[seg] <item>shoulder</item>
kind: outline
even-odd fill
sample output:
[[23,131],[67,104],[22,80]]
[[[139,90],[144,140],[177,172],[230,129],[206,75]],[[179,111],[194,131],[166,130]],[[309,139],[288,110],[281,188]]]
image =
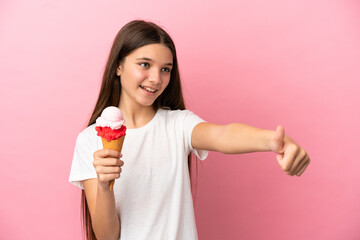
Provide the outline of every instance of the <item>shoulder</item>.
[[81,131],[78,135],[76,143],[79,144],[86,142],[93,142],[97,140],[97,134],[95,128],[95,124],[93,124],[89,126]]
[[159,118],[161,123],[168,126],[170,125],[171,126],[175,125],[177,127],[181,127],[181,129],[188,130],[191,132],[192,130],[195,126],[196,125],[201,122],[206,122],[203,119],[191,111],[189,110],[177,110],[163,109],[159,109]]
[[197,116],[192,111],[188,110],[183,110],[177,109],[179,110],[174,110],[163,108],[162,108],[158,110],[159,112],[159,116],[163,118],[172,119],[182,119],[186,117]]

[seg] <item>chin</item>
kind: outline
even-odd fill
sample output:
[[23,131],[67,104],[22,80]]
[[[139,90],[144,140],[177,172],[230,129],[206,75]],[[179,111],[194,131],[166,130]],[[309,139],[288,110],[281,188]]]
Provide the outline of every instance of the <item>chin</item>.
[[157,100],[160,95],[158,96],[154,96],[150,98],[146,97],[142,97],[137,99],[137,102],[141,105],[145,107],[153,106],[154,102]]
[[148,107],[153,105],[155,101],[141,101],[143,102],[139,102],[139,104],[145,107]]

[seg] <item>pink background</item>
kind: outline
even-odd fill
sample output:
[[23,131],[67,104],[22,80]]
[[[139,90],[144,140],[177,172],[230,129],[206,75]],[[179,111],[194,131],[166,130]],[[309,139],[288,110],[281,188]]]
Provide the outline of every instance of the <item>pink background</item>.
[[114,36],[124,23],[137,18],[151,20],[167,29],[176,43],[186,100],[189,108],[208,121],[218,123],[241,122],[263,128],[274,129],[281,123],[288,134],[306,148],[313,161],[301,178],[287,176],[278,166],[272,153],[259,153],[240,155],[225,155],[212,152],[206,161],[199,165],[198,184],[195,209],[200,240],[235,239],[301,239],[351,240],[360,239],[360,164],[358,150],[360,106],[360,3],[354,0],[334,1],[268,0],[180,1],[32,1],[18,0],[0,2],[1,139],[0,196],[0,239],[81,239],[80,212],[80,190],[68,183],[68,179],[76,136],[85,127],[96,99],[105,62]]

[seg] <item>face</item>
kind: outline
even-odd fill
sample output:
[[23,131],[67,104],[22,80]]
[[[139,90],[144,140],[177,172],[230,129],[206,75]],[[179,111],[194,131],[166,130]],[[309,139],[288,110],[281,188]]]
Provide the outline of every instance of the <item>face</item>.
[[173,64],[173,57],[170,49],[164,45],[160,44],[151,44],[139,48],[130,53],[119,66],[116,74],[121,77],[121,85],[122,89],[121,94],[121,100],[133,104],[147,107],[152,105],[154,102],[161,94],[167,86],[170,80],[170,74]]

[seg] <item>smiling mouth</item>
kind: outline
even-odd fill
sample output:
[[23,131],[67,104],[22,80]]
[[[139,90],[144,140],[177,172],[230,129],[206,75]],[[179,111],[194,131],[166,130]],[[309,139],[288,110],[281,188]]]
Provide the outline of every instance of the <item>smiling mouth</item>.
[[155,93],[157,90],[158,89],[154,89],[140,85],[140,89],[141,87],[142,89],[147,91],[151,93]]

